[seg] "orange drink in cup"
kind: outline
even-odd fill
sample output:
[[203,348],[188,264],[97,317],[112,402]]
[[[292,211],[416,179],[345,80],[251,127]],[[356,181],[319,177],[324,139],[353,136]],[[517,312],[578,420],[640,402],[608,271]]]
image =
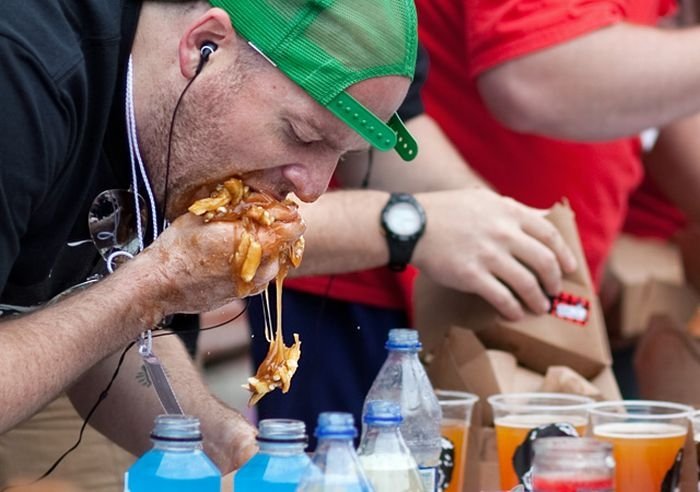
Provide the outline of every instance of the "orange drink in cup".
[[[461,492],[464,484],[465,470],[468,447],[468,440],[472,409],[474,404],[478,401],[478,397],[472,394],[458,391],[435,390],[442,411],[441,432],[443,439],[443,456],[440,463],[441,471],[439,475],[440,485],[439,490],[450,492]],[[445,457],[446,448],[444,440],[451,449],[451,459]]]
[[666,476],[671,473],[678,454],[684,445],[693,409],[689,406],[667,402],[629,400],[631,401],[605,402],[591,405],[590,414],[594,437],[611,443],[616,464],[616,492],[659,491]]
[[500,484],[502,489],[511,489],[520,483],[513,466],[513,458],[518,447],[522,444],[530,430],[538,426],[556,423],[567,423],[574,427],[579,435],[584,435],[587,423],[588,407],[594,401],[590,398],[576,395],[555,393],[514,393],[489,396],[488,401],[493,410],[500,475]]

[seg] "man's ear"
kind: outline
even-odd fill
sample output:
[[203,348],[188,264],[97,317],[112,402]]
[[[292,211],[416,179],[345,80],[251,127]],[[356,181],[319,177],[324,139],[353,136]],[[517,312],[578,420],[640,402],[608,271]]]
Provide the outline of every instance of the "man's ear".
[[225,11],[219,8],[211,8],[187,27],[180,40],[178,48],[178,56],[181,72],[185,78],[190,79],[194,77],[201,56],[200,49],[205,42],[213,42],[221,49],[231,49],[234,45],[236,35],[231,23],[229,16]]

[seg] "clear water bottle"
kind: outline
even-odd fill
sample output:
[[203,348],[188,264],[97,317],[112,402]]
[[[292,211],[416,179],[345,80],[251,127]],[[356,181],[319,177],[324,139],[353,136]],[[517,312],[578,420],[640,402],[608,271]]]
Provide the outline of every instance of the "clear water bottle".
[[218,469],[202,450],[202,438],[199,421],[196,417],[181,415],[161,415],[156,418],[152,436],[153,448],[136,461],[125,474],[125,492],[150,492],[157,491],[180,492],[221,492],[221,475]]
[[360,462],[375,492],[424,492],[423,483],[419,474],[416,462],[406,444],[400,432],[399,427],[402,421],[400,407],[397,403],[380,400],[367,402],[363,423],[366,429],[362,438],[358,452]]
[[403,437],[418,465],[426,492],[435,492],[437,487],[437,469],[441,452],[441,439],[440,424],[442,415],[439,403],[424,369],[418,358],[418,353],[422,347],[416,330],[406,329],[391,329],[385,346],[389,352],[386,361],[380,370],[367,395],[363,412],[365,416],[367,409],[367,402],[375,400],[384,400],[396,402],[400,405],[403,418],[400,428]]
[[312,459],[312,465],[298,487],[297,492],[374,492],[361,467],[353,445],[353,440],[357,435],[352,414],[348,413],[323,412],[319,416],[315,435],[319,441]]
[[262,490],[272,492],[294,492],[311,463],[310,459],[305,452],[308,441],[304,422],[296,420],[282,419],[268,419],[260,421],[257,439],[259,444],[259,452],[254,456],[234,475],[234,492],[257,492]]

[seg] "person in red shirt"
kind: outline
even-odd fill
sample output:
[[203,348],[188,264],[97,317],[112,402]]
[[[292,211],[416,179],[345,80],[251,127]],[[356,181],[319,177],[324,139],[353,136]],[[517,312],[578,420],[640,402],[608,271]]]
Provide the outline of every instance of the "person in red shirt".
[[[700,53],[700,28],[667,29],[658,23],[677,8],[672,0],[509,0],[498,2],[467,0],[417,0],[420,38],[431,55],[431,72],[423,91],[427,112],[435,119],[473,169],[501,193],[531,206],[546,207],[566,196],[574,209],[589,268],[599,288],[605,259],[627,216],[629,198],[644,176],[638,133],[650,127],[662,128],[660,141],[685,143],[676,153],[690,155],[693,140],[687,137],[700,132],[700,118],[691,116],[700,111]],[[700,218],[697,196],[700,189],[700,165],[696,159],[682,158],[648,163],[647,170],[659,187],[693,220]],[[655,236],[671,234],[682,219],[645,188],[637,195],[626,227]],[[625,354],[615,354],[616,362],[625,368]],[[623,374],[615,366],[624,386],[634,388]]]
[[596,282],[600,281],[603,262],[625,217],[628,197],[642,179],[641,148],[637,134],[645,128],[664,125],[700,110],[700,71],[694,63],[700,43],[700,29],[668,30],[655,27],[661,17],[672,13],[675,4],[667,0],[545,1],[510,0],[501,2],[465,0],[417,0],[420,37],[431,55],[431,72],[423,91],[426,108],[472,167],[498,191],[532,206],[546,207],[567,196],[576,214],[590,270]]

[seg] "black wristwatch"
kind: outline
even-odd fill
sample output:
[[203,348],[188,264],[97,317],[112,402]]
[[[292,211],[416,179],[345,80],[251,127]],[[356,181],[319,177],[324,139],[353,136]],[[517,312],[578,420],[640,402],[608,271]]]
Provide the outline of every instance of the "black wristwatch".
[[388,266],[392,271],[403,271],[411,259],[414,248],[426,228],[426,216],[423,208],[412,195],[404,193],[393,193],[381,213],[381,224],[384,229],[389,250],[390,257]]

